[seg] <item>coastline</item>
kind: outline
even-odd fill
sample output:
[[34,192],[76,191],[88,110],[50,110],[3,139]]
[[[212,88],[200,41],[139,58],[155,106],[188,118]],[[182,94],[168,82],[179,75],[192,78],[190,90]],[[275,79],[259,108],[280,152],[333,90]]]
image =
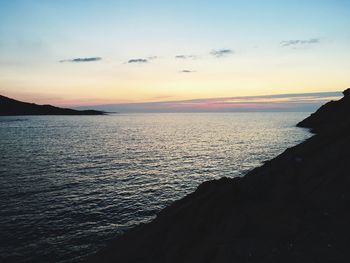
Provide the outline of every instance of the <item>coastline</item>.
[[350,154],[350,120],[344,109],[350,106],[349,89],[340,101],[328,103],[308,118],[298,124],[299,127],[311,128],[315,135],[301,144],[288,149],[280,155],[248,173],[244,177],[231,179],[225,178],[201,184],[196,191],[179,200],[162,210],[152,222],[137,226],[116,239],[103,250],[88,258],[87,262],[346,262],[350,261],[350,253],[346,247],[350,242],[349,212],[350,198],[348,191],[350,184],[348,158]]
[[73,109],[56,107],[51,105],[40,105],[33,103],[24,102],[13,99],[0,95],[0,116],[29,116],[52,115],[82,115],[80,116],[87,115],[106,115],[108,112],[93,110],[75,110]]

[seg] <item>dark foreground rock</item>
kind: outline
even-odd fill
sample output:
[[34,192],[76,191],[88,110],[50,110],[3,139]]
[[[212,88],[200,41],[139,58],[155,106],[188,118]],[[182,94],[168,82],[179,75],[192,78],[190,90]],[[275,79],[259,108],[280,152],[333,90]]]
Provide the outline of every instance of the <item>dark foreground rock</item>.
[[[203,183],[196,191],[161,211],[155,220],[148,224],[137,226],[115,240],[105,249],[88,259],[88,262],[166,263],[195,262],[276,262],[281,263],[296,262],[300,263],[325,262],[350,262],[350,123],[349,112],[340,111],[348,105],[336,106],[350,103],[347,98],[340,101],[328,104],[310,118],[319,121],[315,124],[324,123],[320,126],[313,126],[312,121],[299,124],[315,129],[319,133],[299,145],[289,149],[277,157],[248,173],[245,177],[232,179],[224,178]],[[330,116],[326,111],[336,109],[342,117],[331,115],[335,118],[331,121],[322,118]],[[331,129],[325,126],[332,125]]]
[[39,105],[32,103],[23,102],[19,101],[0,95],[0,116],[4,116],[27,115],[102,115],[106,112],[92,110],[88,110],[80,111],[71,109],[61,108],[49,105]]

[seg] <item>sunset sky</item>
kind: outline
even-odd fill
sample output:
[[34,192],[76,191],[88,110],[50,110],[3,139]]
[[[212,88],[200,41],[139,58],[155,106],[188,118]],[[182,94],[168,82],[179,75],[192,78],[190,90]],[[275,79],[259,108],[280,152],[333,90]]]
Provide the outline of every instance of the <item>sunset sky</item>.
[[[350,86],[350,1],[342,0],[245,1],[181,1],[135,1],[131,0],[117,1],[62,1],[0,0],[0,94],[21,100],[65,106],[77,106],[122,103],[140,103],[217,98],[245,97],[280,94],[342,91]],[[271,97],[262,97],[258,100],[270,101]],[[327,98],[337,94],[329,93]]]

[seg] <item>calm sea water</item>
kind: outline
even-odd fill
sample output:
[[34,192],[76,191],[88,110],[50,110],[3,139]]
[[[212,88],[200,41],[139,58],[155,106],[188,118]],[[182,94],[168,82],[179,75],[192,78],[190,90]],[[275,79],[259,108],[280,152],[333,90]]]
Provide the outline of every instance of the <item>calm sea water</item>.
[[77,262],[104,246],[108,241],[135,224],[152,219],[160,209],[194,190],[201,182],[212,179],[241,176],[264,161],[276,156],[287,148],[307,139],[311,135],[305,130],[295,127],[296,123],[306,117],[309,113],[220,113],[208,114],[204,113],[190,114],[125,114],[105,116],[46,116],[0,117],[0,261],[19,262]]

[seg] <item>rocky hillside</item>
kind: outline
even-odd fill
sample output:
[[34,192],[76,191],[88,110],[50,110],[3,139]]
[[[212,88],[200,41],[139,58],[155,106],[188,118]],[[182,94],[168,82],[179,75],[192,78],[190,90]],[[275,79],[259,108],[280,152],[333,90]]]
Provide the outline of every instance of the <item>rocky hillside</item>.
[[329,129],[340,128],[344,125],[347,125],[350,115],[350,89],[343,91],[344,97],[338,101],[331,101],[327,103],[321,107],[314,113],[309,117],[297,124],[297,126],[302,127],[311,128],[313,132],[320,132]]
[[160,212],[155,220],[148,224],[138,226],[113,241],[107,248],[88,259],[88,262],[166,263],[203,262],[296,262],[300,263],[323,262],[350,262],[350,190],[350,121],[348,108],[350,107],[349,90],[346,90],[344,98],[337,102],[329,103],[298,125],[311,128],[318,134],[303,143],[287,150],[276,158],[253,170],[244,177],[232,179],[225,178],[204,183],[193,193],[174,203]]

